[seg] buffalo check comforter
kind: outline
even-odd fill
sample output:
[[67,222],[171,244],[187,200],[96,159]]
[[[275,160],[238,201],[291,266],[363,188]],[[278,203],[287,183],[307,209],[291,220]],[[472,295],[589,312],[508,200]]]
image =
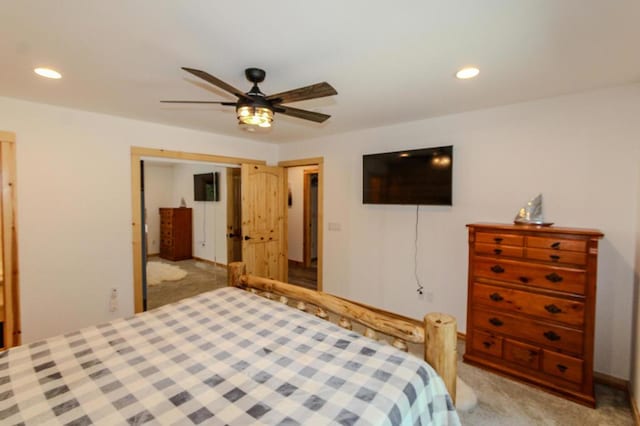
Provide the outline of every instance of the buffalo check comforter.
[[290,425],[358,424],[457,425],[459,420],[443,382],[426,363],[387,345],[383,345],[308,314],[235,288],[223,288],[148,312],[14,348],[0,353],[0,424],[134,425],[139,424],[179,425],[192,424],[232,425],[265,424]]

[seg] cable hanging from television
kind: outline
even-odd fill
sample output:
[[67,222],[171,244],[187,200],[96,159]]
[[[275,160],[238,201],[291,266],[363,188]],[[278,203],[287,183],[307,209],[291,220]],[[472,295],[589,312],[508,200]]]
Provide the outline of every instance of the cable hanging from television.
[[414,274],[416,282],[417,288],[417,293],[421,295],[423,294],[423,286],[420,281],[418,273],[418,234],[419,226],[418,228],[419,222],[419,205],[416,205],[416,212],[415,229],[414,252]]

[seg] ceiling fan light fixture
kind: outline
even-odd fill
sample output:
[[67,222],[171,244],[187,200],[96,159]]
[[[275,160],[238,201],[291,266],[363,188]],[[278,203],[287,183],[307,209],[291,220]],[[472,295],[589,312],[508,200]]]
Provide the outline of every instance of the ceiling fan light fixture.
[[236,111],[239,123],[247,125],[257,126],[265,128],[270,127],[273,120],[273,112],[270,108],[257,106],[244,105],[238,107]]

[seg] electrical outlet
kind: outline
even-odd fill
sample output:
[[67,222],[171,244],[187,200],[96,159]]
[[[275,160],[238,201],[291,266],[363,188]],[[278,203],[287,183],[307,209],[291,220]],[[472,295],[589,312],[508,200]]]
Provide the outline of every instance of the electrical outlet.
[[109,303],[109,311],[112,312],[116,312],[118,309],[118,292],[116,288],[112,288],[111,291]]

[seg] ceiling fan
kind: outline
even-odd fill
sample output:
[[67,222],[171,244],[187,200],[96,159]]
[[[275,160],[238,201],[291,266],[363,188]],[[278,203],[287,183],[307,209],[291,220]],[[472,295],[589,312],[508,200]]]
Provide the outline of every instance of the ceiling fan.
[[239,123],[251,126],[257,126],[265,128],[270,127],[275,113],[279,113],[302,119],[308,120],[320,123],[326,121],[331,115],[290,107],[282,104],[336,95],[337,91],[327,82],[319,83],[267,96],[259,90],[258,84],[265,79],[266,72],[258,68],[246,68],[245,73],[246,78],[253,83],[253,87],[245,93],[204,71],[183,67],[182,69],[209,83],[234,95],[238,98],[237,102],[219,101],[201,101],[161,100],[162,103],[213,104],[235,107]]

